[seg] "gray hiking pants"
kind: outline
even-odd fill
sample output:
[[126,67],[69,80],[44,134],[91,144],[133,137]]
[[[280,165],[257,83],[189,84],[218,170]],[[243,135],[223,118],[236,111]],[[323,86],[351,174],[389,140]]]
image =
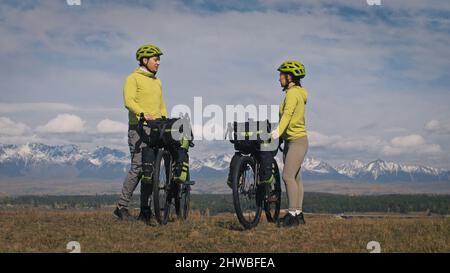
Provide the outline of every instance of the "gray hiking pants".
[[[131,158],[131,165],[128,173],[124,181],[120,198],[118,204],[119,207],[123,207],[128,208],[129,203],[134,191],[138,184],[141,179],[142,173],[142,148],[146,147],[147,145],[141,141],[136,126],[130,126],[128,133],[128,142],[130,150]],[[149,198],[152,192],[152,184],[147,182],[143,183],[144,179],[141,184],[141,207],[149,206]]]

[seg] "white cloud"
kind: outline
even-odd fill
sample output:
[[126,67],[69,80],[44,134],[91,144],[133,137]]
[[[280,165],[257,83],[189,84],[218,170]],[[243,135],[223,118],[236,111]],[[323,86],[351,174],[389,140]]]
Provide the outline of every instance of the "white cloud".
[[309,132],[310,147],[317,148],[324,148],[333,153],[351,153],[352,155],[356,153],[363,153],[367,155],[372,155],[372,157],[383,156],[396,156],[415,155],[432,156],[442,154],[442,150],[440,144],[427,143],[423,137],[415,134],[404,136],[395,137],[388,141],[384,140],[380,137],[374,136],[344,137],[340,136],[330,136],[314,131]]
[[319,132],[315,131],[309,131],[308,134],[309,145],[312,147],[326,147],[334,144],[343,138],[340,136],[328,136]]
[[128,130],[128,126],[126,124],[108,119],[104,119],[97,124],[97,131],[101,133],[123,133],[127,131]]
[[402,148],[410,148],[419,146],[425,144],[425,141],[423,137],[422,136],[413,134],[413,135],[404,136],[398,137],[393,138],[391,141],[392,146]]
[[413,134],[414,135],[402,136],[396,137],[391,140],[389,144],[383,147],[383,154],[388,156],[409,155],[413,154],[416,155],[439,155],[442,151],[440,145],[427,143],[423,137],[419,135]]
[[423,145],[412,148],[406,149],[401,147],[397,147],[388,145],[384,147],[383,148],[383,154],[387,156],[391,156],[410,155],[437,155],[441,153],[442,151],[440,145],[436,144],[425,144],[427,145]]
[[344,151],[367,152],[367,153],[376,154],[379,150],[386,142],[377,137],[373,136],[361,136],[359,137],[355,137],[342,139],[332,145],[332,148]]
[[433,120],[428,121],[425,125],[425,131],[432,133],[443,134],[450,134],[450,124],[443,124],[438,120],[433,119]]
[[359,152],[365,152],[376,153],[382,147],[386,144],[386,142],[377,137],[373,136],[346,137],[339,136],[337,135],[331,136],[315,131],[309,131],[308,136],[311,147],[318,147],[325,148],[336,151]]
[[441,129],[441,125],[439,121],[437,120],[430,120],[430,121],[426,123],[425,128],[425,130],[430,131],[436,131]]
[[31,129],[26,125],[22,123],[18,122],[16,122],[6,117],[0,117],[0,135],[3,136],[19,136],[23,135]]
[[63,103],[56,103],[40,102],[38,103],[0,103],[0,113],[4,113],[31,112],[56,111],[70,111],[77,110],[77,108],[71,105]]
[[61,114],[56,117],[48,122],[45,126],[39,126],[36,130],[41,133],[81,133],[86,130],[85,126],[85,122],[79,117],[75,115],[69,114]]

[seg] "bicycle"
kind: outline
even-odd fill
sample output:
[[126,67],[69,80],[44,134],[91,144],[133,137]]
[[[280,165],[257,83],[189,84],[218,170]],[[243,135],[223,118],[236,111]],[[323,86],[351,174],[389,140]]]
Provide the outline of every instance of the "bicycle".
[[[280,175],[278,165],[274,158],[278,150],[278,145],[270,155],[272,159],[272,173],[274,176],[274,182],[270,184],[266,183],[260,183],[260,177],[259,172],[261,161],[261,151],[259,147],[263,142],[264,134],[269,139],[267,136],[271,126],[267,120],[267,128],[258,122],[256,125],[256,133],[250,130],[252,121],[249,122],[241,123],[234,122],[234,126],[231,129],[231,123],[228,124],[228,129],[226,134],[230,134],[229,140],[234,145],[235,153],[230,164],[230,170],[229,179],[231,179],[231,185],[233,196],[233,203],[238,220],[245,229],[250,229],[256,226],[260,221],[262,210],[264,210],[268,222],[276,223],[279,219],[280,208],[281,204],[281,188]],[[239,127],[244,127],[244,130],[239,130]],[[256,136],[256,139],[252,140],[250,138]],[[263,127],[268,130],[259,130]],[[240,134],[243,138],[239,139]],[[233,132],[233,137],[230,136]]]
[[[143,138],[146,143],[152,147],[156,154],[154,162],[154,170],[152,174],[153,187],[152,200],[156,219],[162,225],[167,224],[169,217],[173,211],[172,206],[174,206],[176,216],[180,219],[187,220],[190,210],[190,196],[191,188],[196,182],[190,180],[189,168],[187,171],[187,177],[185,182],[179,183],[174,180],[174,171],[177,166],[174,157],[179,140],[173,139],[172,133],[178,131],[181,137],[187,137],[187,133],[191,131],[191,136],[189,142],[189,147],[194,147],[192,131],[190,125],[187,115],[179,119],[171,119],[163,118],[150,121],[145,126],[143,116],[139,121],[139,127]],[[145,133],[144,126],[149,127],[150,134]],[[181,121],[181,126],[174,128],[175,123]]]

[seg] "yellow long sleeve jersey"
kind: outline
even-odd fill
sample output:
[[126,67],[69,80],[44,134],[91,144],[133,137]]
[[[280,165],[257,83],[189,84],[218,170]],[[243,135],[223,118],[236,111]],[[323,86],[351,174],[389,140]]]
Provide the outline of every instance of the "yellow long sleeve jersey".
[[298,86],[294,86],[286,90],[285,98],[280,107],[279,115],[280,117],[280,121],[277,129],[279,134],[283,139],[290,140],[298,139],[307,135],[305,124],[305,105],[307,101],[308,93],[306,89]]
[[155,118],[159,118],[167,115],[166,107],[162,92],[162,85],[160,79],[156,78],[152,73],[143,70],[138,67],[133,73],[128,76],[125,82],[123,90],[123,94],[125,107],[129,110],[129,124],[134,125],[138,123],[140,113],[149,114]]

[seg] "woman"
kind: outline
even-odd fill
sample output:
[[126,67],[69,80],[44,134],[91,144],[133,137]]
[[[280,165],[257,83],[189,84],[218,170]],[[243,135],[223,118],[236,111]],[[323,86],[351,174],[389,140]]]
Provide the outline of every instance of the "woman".
[[305,222],[302,210],[304,190],[300,172],[301,166],[308,149],[308,140],[305,125],[305,106],[308,94],[306,89],[302,87],[300,80],[305,77],[305,69],[303,64],[297,61],[286,61],[279,66],[278,70],[280,74],[279,82],[285,93],[285,98],[280,107],[280,119],[278,127],[271,133],[274,140],[280,137],[285,141],[283,156],[284,166],[282,177],[286,185],[289,207],[289,212],[284,218],[282,222],[283,226],[287,227],[301,224],[305,224]]

